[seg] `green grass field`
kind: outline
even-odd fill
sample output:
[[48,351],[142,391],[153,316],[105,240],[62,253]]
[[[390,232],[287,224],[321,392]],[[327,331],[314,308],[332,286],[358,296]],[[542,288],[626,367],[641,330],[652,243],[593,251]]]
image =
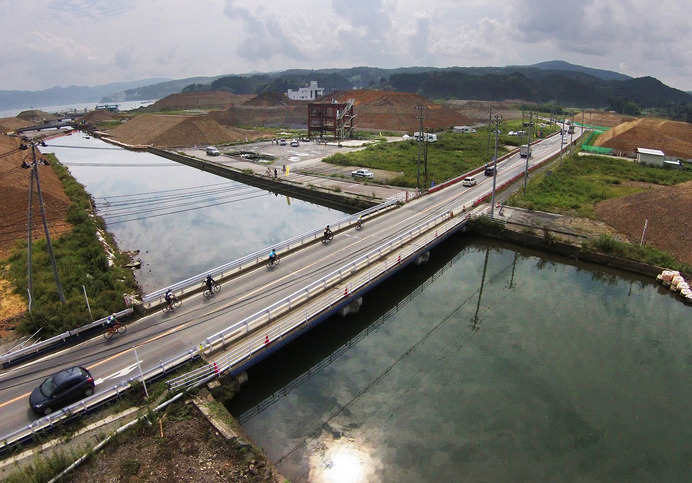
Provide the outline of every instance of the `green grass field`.
[[575,215],[591,218],[595,218],[594,206],[597,202],[646,191],[649,183],[668,186],[692,180],[692,169],[683,171],[663,168],[644,166],[631,161],[599,156],[580,156],[574,155],[552,170],[552,175],[543,175],[529,184],[525,193],[521,190],[510,197],[507,204],[528,209]]

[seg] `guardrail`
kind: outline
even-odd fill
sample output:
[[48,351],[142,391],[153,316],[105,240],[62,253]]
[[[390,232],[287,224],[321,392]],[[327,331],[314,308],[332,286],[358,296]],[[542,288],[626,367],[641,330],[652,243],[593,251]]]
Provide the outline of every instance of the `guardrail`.
[[[270,249],[274,248],[277,253],[282,253],[307,243],[312,243],[323,236],[323,228],[318,228],[276,244],[270,248],[266,248],[255,252],[221,266],[176,283],[167,288],[159,289],[142,297],[143,304],[148,308],[154,304],[163,303],[163,296],[169,289],[179,295],[183,294],[187,291],[198,288],[204,280],[207,274],[220,279],[232,273],[237,272],[256,264],[266,262]],[[360,217],[371,216],[377,213],[391,208],[401,202],[395,197],[380,204],[352,215],[347,216],[329,224],[334,232],[351,225]]]
[[[23,358],[46,350],[55,345],[64,343],[68,340],[76,337],[85,332],[102,325],[106,322],[107,317],[105,317],[78,328],[70,330],[45,340],[38,342],[26,347],[18,348],[0,356],[0,363],[3,367],[12,362]],[[128,308],[115,314],[118,319],[131,315],[134,312],[132,308]]]
[[197,358],[198,354],[196,349],[191,349],[184,353],[179,354],[165,362],[160,361],[158,365],[150,368],[139,375],[123,381],[78,402],[35,420],[26,426],[6,435],[0,437],[0,454],[15,444],[23,441],[27,438],[43,430],[54,427],[57,422],[83,414],[119,396],[124,392],[130,389],[133,383],[140,380],[149,381],[159,378],[179,366]]
[[[216,350],[225,348],[228,343],[244,338],[243,344],[235,348],[220,359],[167,382],[170,390],[188,389],[205,383],[242,362],[258,351],[310,321],[314,317],[351,297],[360,289],[392,268],[406,263],[407,259],[435,240],[440,236],[440,226],[444,224],[443,234],[470,219],[469,213],[457,218],[449,211],[435,217],[378,247],[355,260],[259,312],[252,315],[207,338],[200,345],[200,350],[209,355]],[[288,314],[276,327],[260,331],[265,325]],[[338,286],[346,279],[350,280],[344,286]],[[253,331],[256,335],[247,336]]]

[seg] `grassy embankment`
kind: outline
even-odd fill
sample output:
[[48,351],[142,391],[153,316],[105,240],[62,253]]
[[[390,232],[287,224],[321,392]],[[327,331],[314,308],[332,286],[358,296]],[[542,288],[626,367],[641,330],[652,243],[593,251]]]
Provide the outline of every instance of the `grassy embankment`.
[[[494,134],[488,137],[488,129],[482,129],[475,133],[460,133],[446,132],[438,134],[438,141],[427,145],[428,180],[438,183],[461,175],[490,161],[494,152]],[[344,154],[340,153],[327,157],[323,161],[328,163],[345,166],[360,166],[373,169],[379,169],[404,173],[386,183],[394,186],[416,187],[419,142],[412,140],[378,143],[362,150]],[[520,144],[522,138],[507,135],[508,130],[520,129],[521,122],[502,123],[498,143],[498,158]],[[424,166],[421,160],[420,175],[422,185],[424,178]],[[549,128],[543,128],[546,134]],[[372,182],[378,182],[377,178]]]
[[[649,189],[648,184],[653,184],[669,186],[692,180],[692,170],[677,170],[645,166],[630,161],[597,156],[572,156],[553,169],[551,176],[543,175],[529,183],[525,192],[517,191],[508,199],[507,204],[527,209],[580,216],[596,220],[595,204],[604,200],[635,194]],[[659,266],[664,266],[690,273],[691,267],[676,262],[671,255],[647,245],[642,246],[629,244],[617,241],[606,235],[602,235],[598,240],[586,243],[585,248]]]
[[[112,312],[123,310],[125,306],[124,296],[139,291],[132,271],[122,266],[129,261],[126,255],[117,253],[115,241],[105,230],[104,220],[92,214],[90,196],[84,189],[52,155],[47,155],[53,169],[60,179],[71,202],[66,219],[73,227],[71,231],[51,240],[55,256],[57,268],[66,303],[62,304],[59,300],[45,238],[32,243],[33,302],[30,311],[19,321],[18,332],[29,335],[41,328],[41,337],[45,338],[83,325],[91,321],[83,290],[87,292],[94,319],[101,318]],[[0,263],[9,266],[9,276],[15,287],[15,292],[21,295],[27,295],[27,249],[26,240],[19,243],[10,258]],[[98,234],[104,237],[115,252],[111,264]]]

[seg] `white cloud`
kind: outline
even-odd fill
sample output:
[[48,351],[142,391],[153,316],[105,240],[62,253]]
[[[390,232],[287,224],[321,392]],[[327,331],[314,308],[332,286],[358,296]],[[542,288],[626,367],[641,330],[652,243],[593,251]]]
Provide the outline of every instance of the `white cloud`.
[[542,0],[509,0],[505,2],[440,0],[427,4],[406,0],[347,0],[288,2],[277,1],[215,0],[194,3],[184,0],[27,0],[20,5],[0,0],[4,15],[0,34],[5,48],[0,51],[3,68],[0,89],[40,89],[56,85],[91,85],[153,77],[179,78],[300,68],[321,68],[359,66],[391,67],[421,65],[444,67],[525,64],[556,59],[598,68],[616,70],[635,76],[651,75],[674,87],[692,89],[692,29],[688,28],[692,15],[686,2],[663,0],[654,5],[644,0],[553,2]]

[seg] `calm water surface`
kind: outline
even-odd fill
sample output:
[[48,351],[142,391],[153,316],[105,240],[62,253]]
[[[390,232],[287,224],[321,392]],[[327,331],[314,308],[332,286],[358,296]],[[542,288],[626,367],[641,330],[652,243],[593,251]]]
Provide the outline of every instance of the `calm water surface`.
[[335,317],[249,371],[250,381],[230,407],[248,433],[291,481],[445,482],[469,481],[690,481],[692,455],[692,378],[692,311],[648,279],[606,270],[494,243],[469,241],[460,236],[432,252],[431,261],[424,267],[408,269],[395,279],[365,297],[360,313],[343,319]]
[[241,184],[146,153],[127,151],[94,138],[86,139],[83,135],[75,133],[48,141],[42,152],[53,152],[93,197],[99,214],[106,220],[108,230],[116,237],[120,249],[128,251],[140,250],[142,269],[136,272],[138,282],[146,293],[203,272],[309,230],[322,227],[344,216],[342,212]]

